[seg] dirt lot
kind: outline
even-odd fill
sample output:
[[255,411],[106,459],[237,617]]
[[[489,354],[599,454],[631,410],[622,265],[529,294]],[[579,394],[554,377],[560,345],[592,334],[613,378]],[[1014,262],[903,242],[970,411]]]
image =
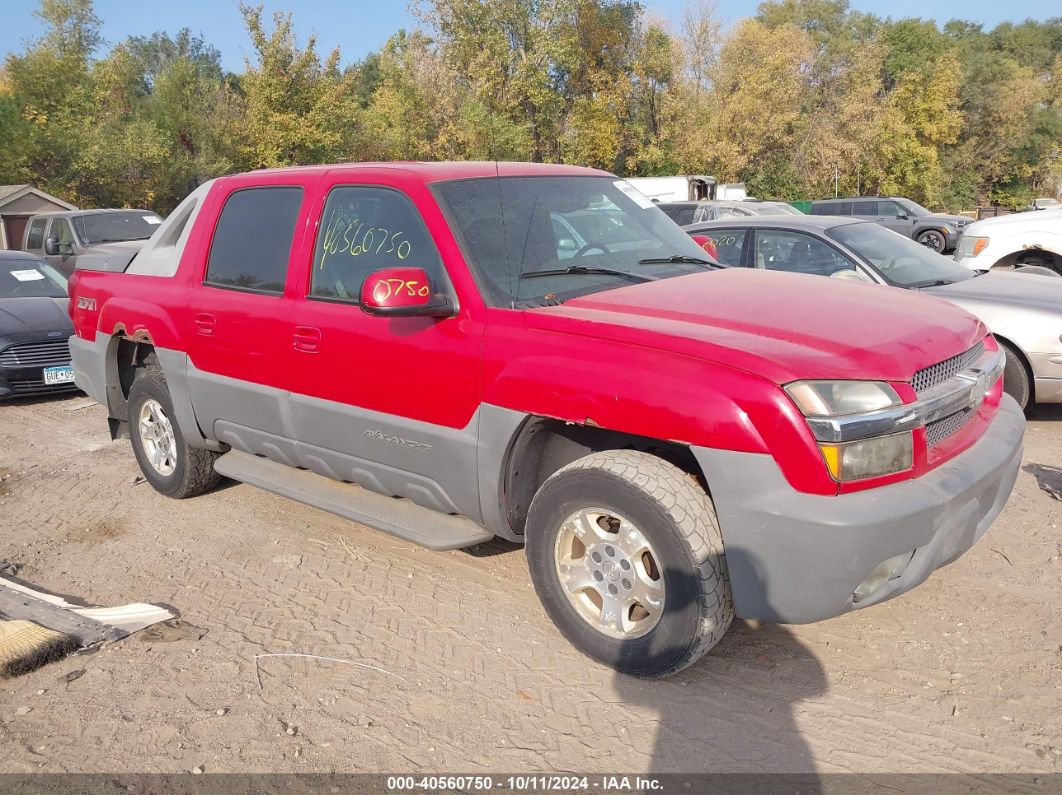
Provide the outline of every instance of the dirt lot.
[[[190,501],[172,502],[142,484],[128,443],[108,441],[102,409],[82,397],[0,404],[0,558],[22,564],[21,578],[104,606],[144,600],[169,604],[205,635],[201,639],[133,636],[93,655],[71,658],[0,686],[0,771],[62,771],[570,771],[625,772],[1062,771],[1062,409],[1040,410],[1028,426],[1023,472],[1003,516],[974,550],[915,591],[884,605],[817,625],[796,627],[735,625],[721,645],[701,663],[668,681],[646,682],[621,677],[575,653],[551,626],[534,596],[521,549],[495,543],[469,552],[434,553],[240,484]],[[254,658],[265,653],[315,654],[360,663],[368,667],[296,657]]]

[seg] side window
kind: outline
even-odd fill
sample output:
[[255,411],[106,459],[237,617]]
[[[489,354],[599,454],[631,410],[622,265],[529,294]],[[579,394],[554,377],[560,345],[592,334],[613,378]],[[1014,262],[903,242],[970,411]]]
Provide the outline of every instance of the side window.
[[73,233],[69,222],[64,218],[57,218],[52,220],[48,233],[48,236],[57,238],[59,247],[60,253],[72,253],[74,245]]
[[816,238],[800,233],[772,230],[759,230],[756,235],[756,268],[822,275],[832,275],[839,271],[856,270],[855,264],[824,242]]
[[878,215],[889,218],[898,218],[902,208],[894,202],[890,201],[878,201]]
[[698,208],[696,205],[684,205],[668,213],[676,223],[681,226],[691,224],[695,222],[695,214]]
[[303,196],[303,188],[286,186],[241,189],[228,196],[213,236],[205,279],[205,284],[280,295],[284,288],[295,227]]
[[876,216],[878,213],[878,202],[870,201],[853,202],[853,209],[852,214],[858,216]]
[[26,240],[26,250],[41,250],[43,246],[45,226],[47,221],[45,218],[37,218],[30,223]]
[[372,271],[392,267],[418,267],[426,270],[437,289],[443,273],[442,263],[434,243],[419,213],[407,196],[390,188],[342,186],[333,188],[328,195],[318,233],[313,262],[310,295],[314,297],[357,302],[362,282]]
[[743,264],[741,258],[746,231],[742,229],[713,229],[706,232],[713,242],[717,251],[717,259],[720,263],[730,266],[739,266]]

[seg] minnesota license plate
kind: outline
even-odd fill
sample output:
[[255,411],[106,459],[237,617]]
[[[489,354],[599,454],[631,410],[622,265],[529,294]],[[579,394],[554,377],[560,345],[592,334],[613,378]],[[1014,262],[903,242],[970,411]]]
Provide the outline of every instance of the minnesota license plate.
[[73,368],[69,366],[60,366],[56,367],[49,367],[44,369],[44,381],[45,385],[54,385],[73,382],[75,378]]

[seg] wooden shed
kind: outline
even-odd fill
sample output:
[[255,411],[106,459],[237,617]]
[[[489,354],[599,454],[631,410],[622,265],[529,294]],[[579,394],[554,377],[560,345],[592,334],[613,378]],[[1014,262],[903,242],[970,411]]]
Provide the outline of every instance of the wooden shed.
[[0,249],[20,249],[26,224],[31,216],[39,213],[79,209],[75,206],[28,184],[20,185],[0,185]]

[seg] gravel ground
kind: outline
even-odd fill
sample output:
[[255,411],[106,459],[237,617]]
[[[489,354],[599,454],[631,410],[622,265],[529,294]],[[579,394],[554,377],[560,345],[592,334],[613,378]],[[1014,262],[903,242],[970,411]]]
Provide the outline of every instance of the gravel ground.
[[[241,484],[190,501],[170,501],[141,482],[128,442],[108,441],[103,409],[78,397],[0,404],[0,558],[21,564],[20,578],[101,606],[143,601],[170,604],[196,632],[142,632],[90,655],[76,656],[0,685],[0,771],[527,772],[531,771],[640,772],[1062,772],[1062,407],[1038,409],[1028,425],[1024,466],[1005,512],[976,548],[918,589],[888,603],[815,625],[793,627],[736,623],[722,643],[696,666],[662,683],[624,678],[580,656],[554,631],[533,594],[521,548],[496,542],[465,552],[435,553]],[[335,661],[263,654],[310,654]]]

